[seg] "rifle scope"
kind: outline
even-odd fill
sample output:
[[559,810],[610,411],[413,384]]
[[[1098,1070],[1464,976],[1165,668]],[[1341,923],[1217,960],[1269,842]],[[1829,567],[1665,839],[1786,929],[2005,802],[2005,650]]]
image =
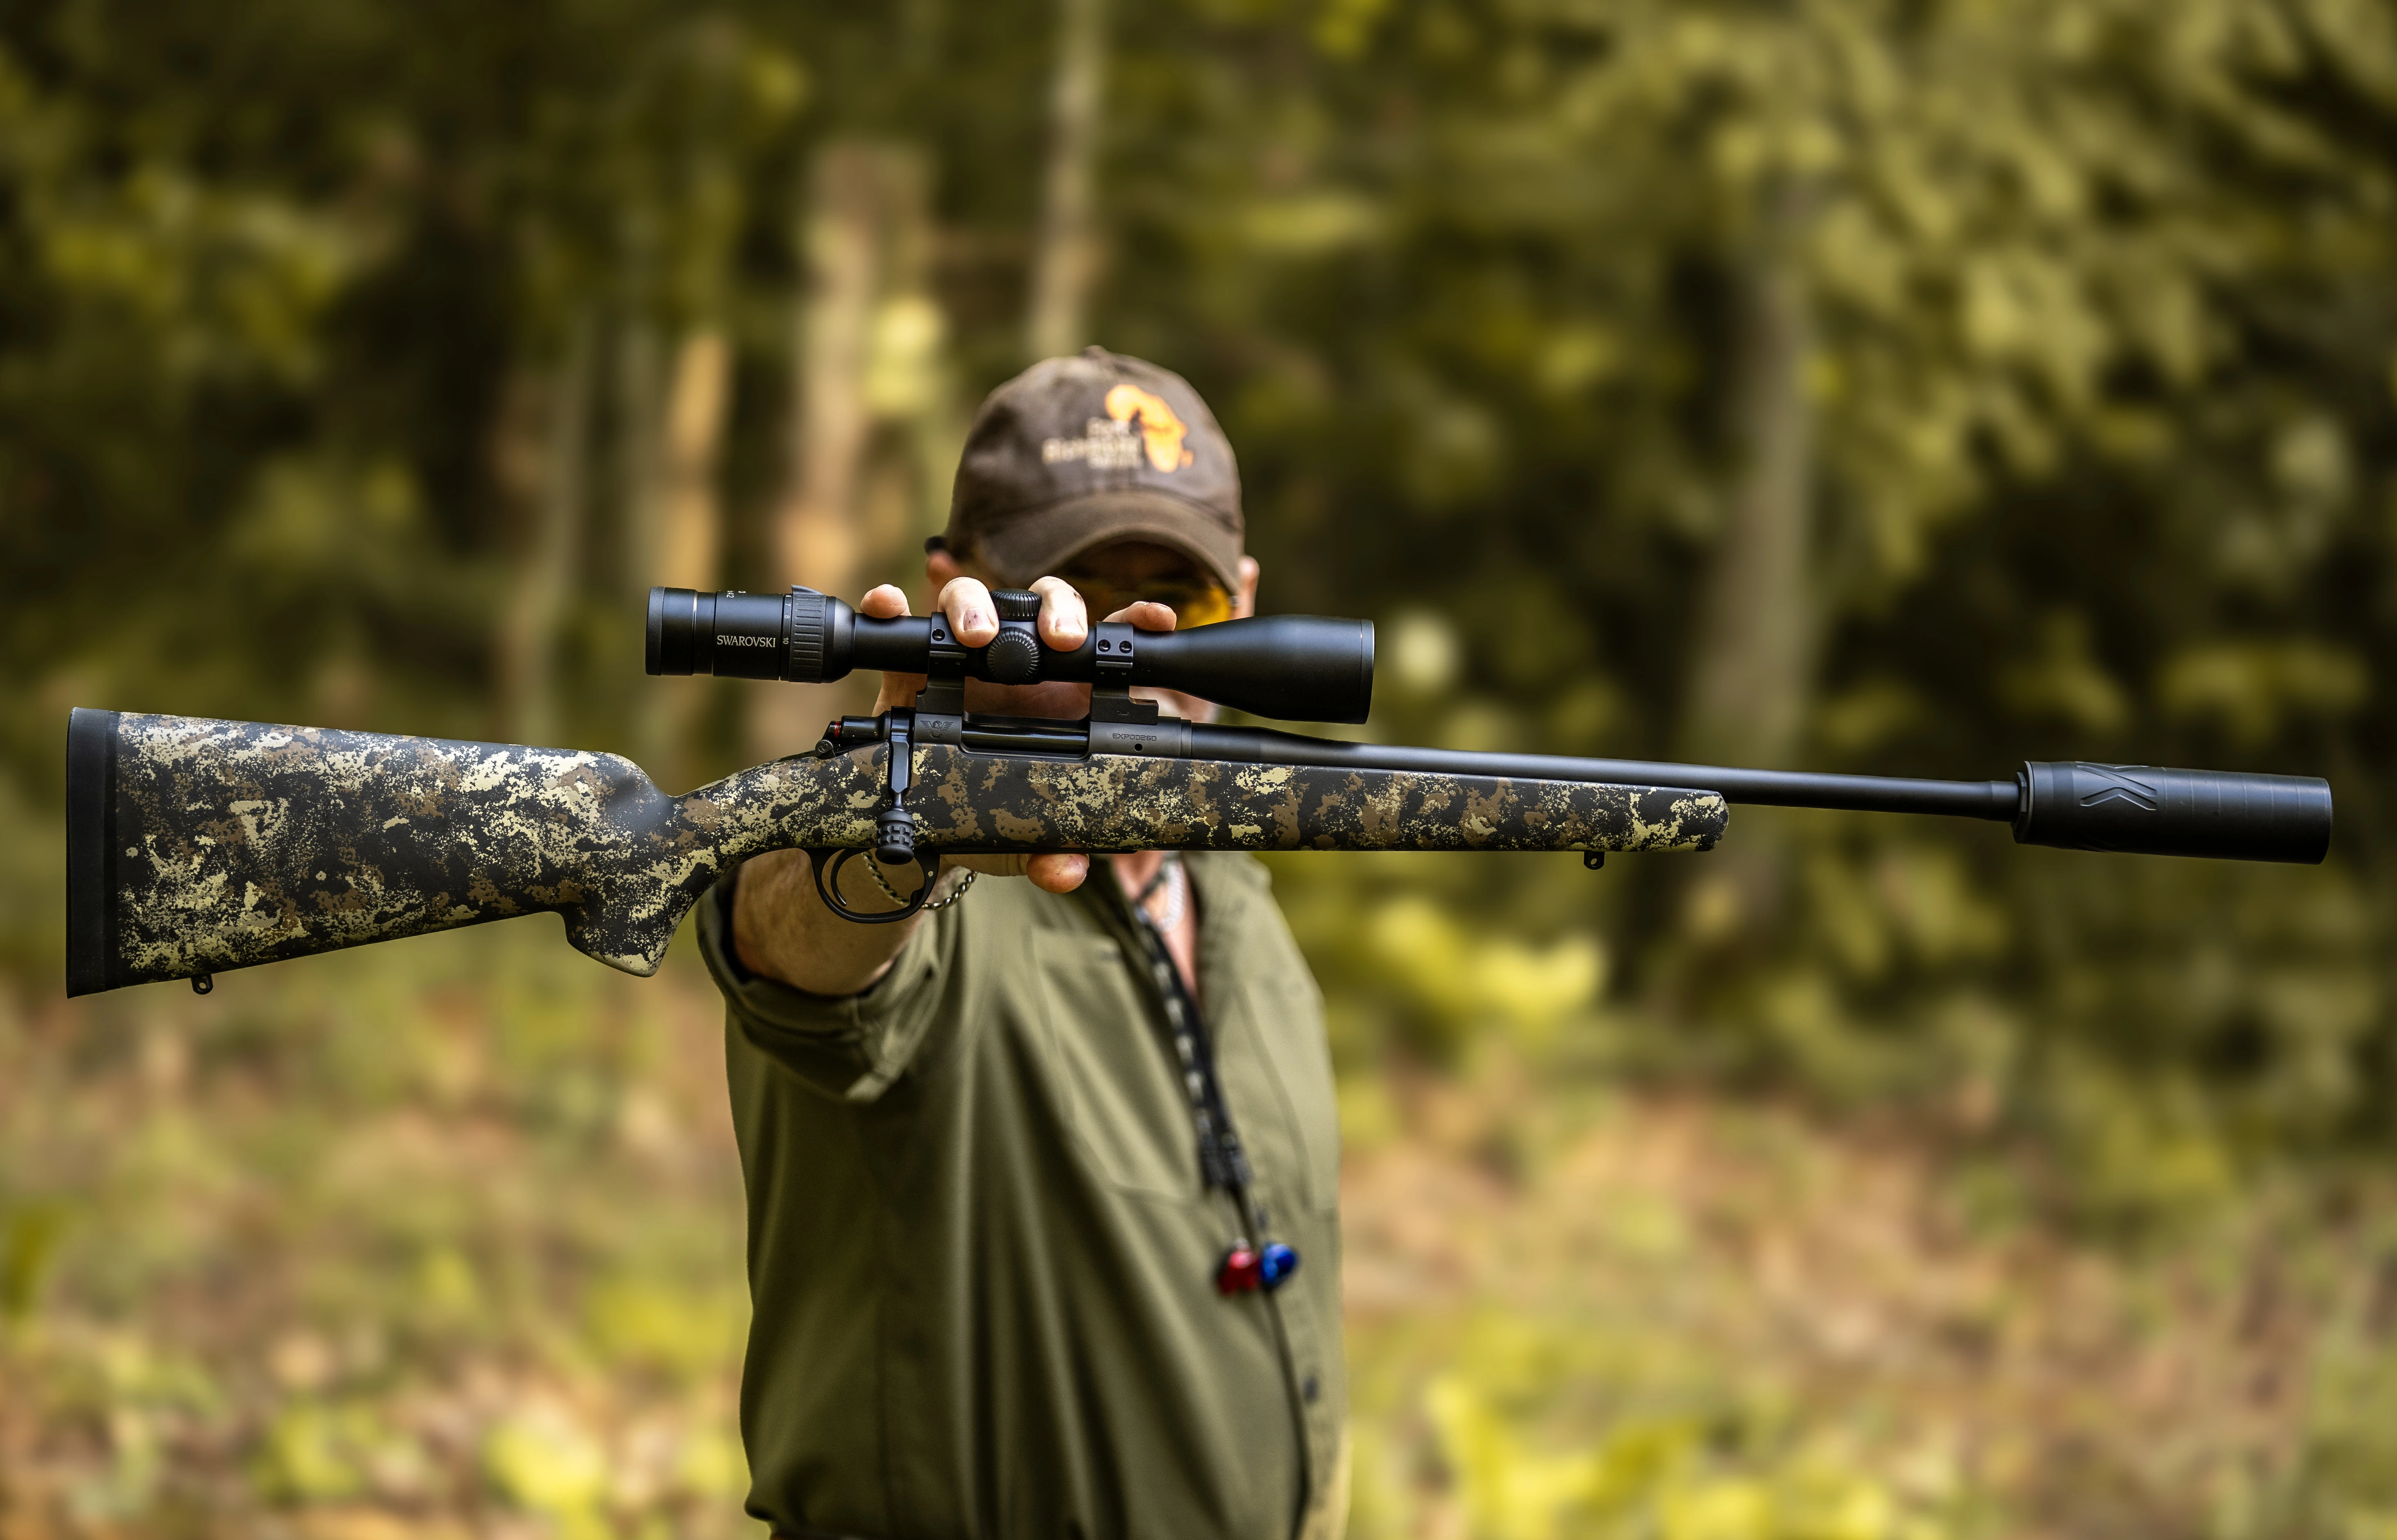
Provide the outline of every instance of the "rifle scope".
[[1362,723],[1368,716],[1373,684],[1373,627],[1369,621],[1298,615],[1235,620],[1176,633],[1142,632],[1120,623],[1096,623],[1079,647],[1065,651],[1043,645],[1036,634],[1038,596],[1022,590],[994,590],[1001,634],[984,648],[957,644],[944,615],[867,618],[837,597],[798,586],[781,596],[652,587],[649,599],[646,665],[648,674],[714,676],[813,683],[838,680],[856,669],[956,675],[1012,686],[1052,681],[1169,688],[1254,716],[1289,720]]

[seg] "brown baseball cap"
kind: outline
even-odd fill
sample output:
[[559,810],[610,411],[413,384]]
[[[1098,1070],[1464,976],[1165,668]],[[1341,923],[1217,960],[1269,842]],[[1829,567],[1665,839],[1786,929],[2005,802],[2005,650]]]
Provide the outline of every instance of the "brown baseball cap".
[[1044,360],[992,392],[976,413],[960,460],[944,541],[956,553],[979,558],[1003,582],[1020,585],[1059,569],[1086,550],[1121,541],[1145,541],[1182,551],[1237,594],[1244,529],[1237,465],[1230,445],[1205,403],[1183,378],[1150,363],[1092,346],[1076,355]]

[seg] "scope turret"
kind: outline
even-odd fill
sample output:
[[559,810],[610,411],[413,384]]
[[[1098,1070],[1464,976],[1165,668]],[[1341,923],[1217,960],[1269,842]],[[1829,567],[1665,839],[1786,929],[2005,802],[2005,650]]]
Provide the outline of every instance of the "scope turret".
[[1013,684],[1038,680],[1146,686],[1181,691],[1254,716],[1289,720],[1362,723],[1370,711],[1373,671],[1373,629],[1371,622],[1316,616],[1278,616],[1229,621],[1175,633],[1145,632],[1118,623],[1096,623],[1078,648],[1060,650],[1041,643],[1032,626],[1038,597],[1016,591],[998,592],[1002,635],[985,648],[958,645],[944,616],[867,618],[838,598],[799,586],[781,596],[654,587],[649,598],[646,667],[650,675],[703,675],[813,683],[837,680],[860,668],[919,674],[953,671],[968,677]]

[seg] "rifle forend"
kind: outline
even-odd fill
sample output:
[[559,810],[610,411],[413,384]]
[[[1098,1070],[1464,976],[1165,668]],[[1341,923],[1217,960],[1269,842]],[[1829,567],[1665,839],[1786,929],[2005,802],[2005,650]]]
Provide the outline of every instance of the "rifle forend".
[[[73,995],[217,971],[542,911],[560,913],[571,945],[621,970],[646,977],[659,968],[680,919],[723,871],[752,855],[782,848],[864,850],[875,845],[890,750],[780,758],[677,797],[664,795],[630,760],[606,754],[80,709],[71,718],[68,755],[68,992]],[[926,853],[1159,849],[1704,850],[1725,824],[1724,800],[1706,791],[1449,773],[1246,763],[1130,754],[978,753],[962,743],[919,742],[913,747],[917,848]]]

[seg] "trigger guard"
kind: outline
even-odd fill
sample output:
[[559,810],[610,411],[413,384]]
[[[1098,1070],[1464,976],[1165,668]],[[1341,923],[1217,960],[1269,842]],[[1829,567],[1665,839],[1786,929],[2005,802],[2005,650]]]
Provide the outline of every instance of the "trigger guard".
[[839,898],[837,883],[838,870],[848,861],[873,852],[858,848],[843,848],[824,852],[811,852],[811,874],[820,901],[835,915],[850,922],[859,924],[888,924],[909,918],[922,910],[930,898],[938,875],[941,857],[938,851],[917,850],[913,857],[924,878],[918,891],[904,906],[895,911],[869,913],[852,909]]

